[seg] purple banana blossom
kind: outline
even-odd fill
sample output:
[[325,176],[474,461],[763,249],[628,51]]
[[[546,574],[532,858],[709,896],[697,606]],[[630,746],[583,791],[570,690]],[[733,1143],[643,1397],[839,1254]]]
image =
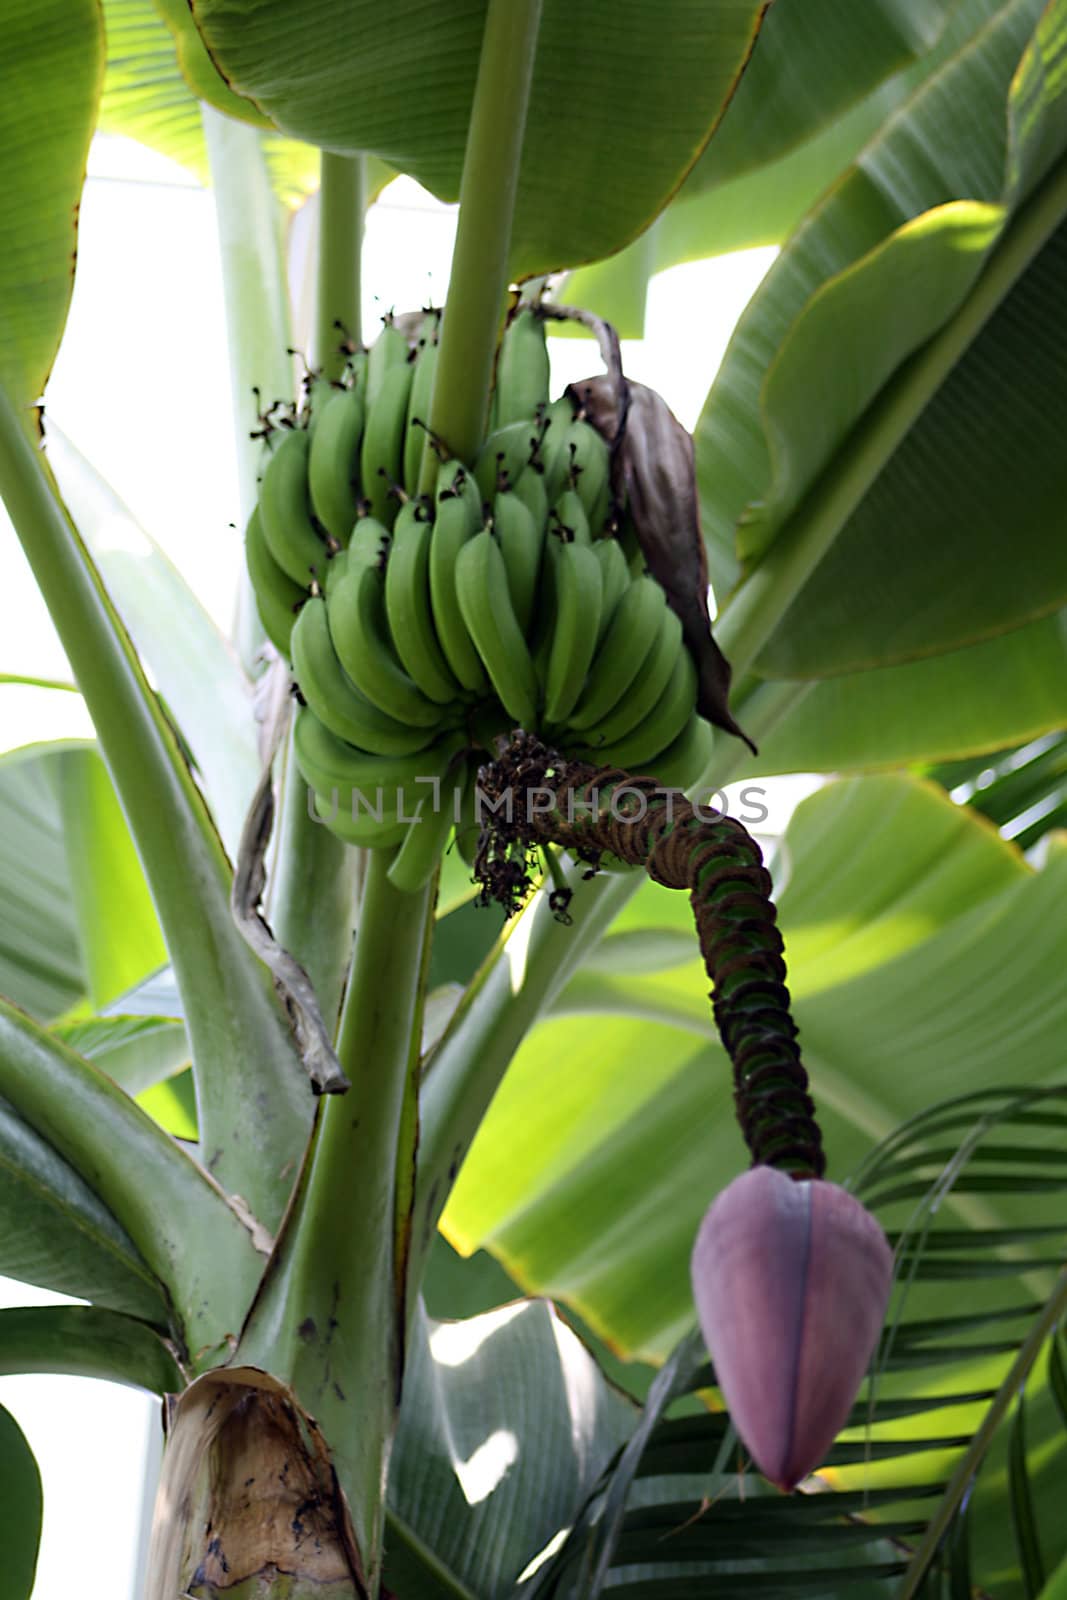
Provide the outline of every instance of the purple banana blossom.
[[735,1179],[713,1202],[699,1228],[691,1263],[694,1297],[718,1383],[739,1434],[762,1473],[787,1492],[819,1465],[849,1414],[881,1331],[892,1280],[893,1256],[880,1225],[855,1197],[839,1186],[820,1179],[799,1181],[763,1164]]

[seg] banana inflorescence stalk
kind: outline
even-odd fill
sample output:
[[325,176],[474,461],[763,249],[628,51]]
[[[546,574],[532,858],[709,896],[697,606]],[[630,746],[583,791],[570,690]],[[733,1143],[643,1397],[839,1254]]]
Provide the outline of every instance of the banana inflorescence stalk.
[[542,735],[567,755],[654,773],[664,783],[680,787],[697,779],[710,754],[710,725],[697,711],[697,675],[675,610],[625,527],[626,509],[612,489],[611,446],[571,393],[551,401],[544,322],[523,306],[512,316],[501,345],[488,434],[474,462],[452,460],[443,441],[430,439],[439,461],[432,494],[418,492],[436,364],[439,313],[389,320],[371,350],[354,354],[339,384],[312,379],[303,408],[268,436],[272,449],[245,537],[247,560],[265,630],[291,664],[300,701],[294,748],[316,815],[345,839],[363,846],[401,847],[391,870],[396,886],[415,890],[431,875],[454,827],[463,856],[472,858],[479,831],[472,811],[474,776],[498,736],[517,727]]
[[512,909],[523,888],[526,852],[549,843],[564,846],[595,867],[603,854],[645,870],[655,882],[689,892],[704,966],[712,985],[714,1019],[733,1066],[738,1120],[754,1161],[800,1178],[821,1177],[825,1165],[820,1134],[790,1012],[782,945],[768,874],[758,846],[738,820],[691,805],[683,793],[660,780],[565,757],[532,736],[517,732],[478,773],[478,798],[484,825],[475,870],[485,895]]

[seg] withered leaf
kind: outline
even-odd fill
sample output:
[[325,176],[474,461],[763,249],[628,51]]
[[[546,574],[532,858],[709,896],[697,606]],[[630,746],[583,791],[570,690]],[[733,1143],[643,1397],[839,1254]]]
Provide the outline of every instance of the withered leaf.
[[[682,624],[684,642],[696,665],[698,681],[697,709],[706,720],[743,740],[755,754],[756,747],[731,716],[728,702],[731,668],[712,635],[707,601],[708,579],[706,554],[700,527],[692,438],[656,391],[625,379],[629,405],[620,407],[620,391],[610,375],[605,374],[571,384],[568,391],[585,417],[605,438],[612,450],[612,485],[617,501],[626,505],[649,572],[660,583]],[[625,410],[620,431],[620,409]]]

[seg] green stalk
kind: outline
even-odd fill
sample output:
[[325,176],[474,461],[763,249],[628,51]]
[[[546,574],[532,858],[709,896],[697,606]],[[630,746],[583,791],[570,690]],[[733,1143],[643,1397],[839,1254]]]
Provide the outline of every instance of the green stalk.
[[[461,184],[459,220],[436,372],[430,422],[431,436],[444,441],[453,456],[472,464],[484,436],[495,353],[509,279],[508,266],[512,222],[542,0],[489,0]],[[428,447],[423,457],[422,490],[432,490],[433,451]]]
[[384,1483],[402,1372],[402,1298],[396,1291],[401,1268],[394,1248],[398,1153],[411,1079],[418,1066],[419,993],[428,923],[434,914],[431,888],[410,896],[395,889],[388,879],[389,853],[374,850],[368,863],[352,976],[342,1015],[337,1053],[353,1087],[322,1105],[300,1187],[263,1289],[250,1318],[237,1359],[286,1379],[322,1428],[348,1502],[371,1595],[377,1592],[384,1512]]
[[[257,478],[263,467],[263,445],[249,436],[260,427],[254,387],[260,391],[263,406],[291,396],[293,384],[289,304],[279,205],[271,185],[259,131],[202,104],[201,110],[215,200],[225,305],[242,530],[257,499]],[[249,671],[265,638],[246,575],[239,588],[235,633],[240,659]]]
[[[351,950],[361,855],[309,815],[308,789],[296,765],[290,740],[286,753],[281,796],[278,845],[270,885],[270,921],[279,942],[299,960],[312,979],[323,1014],[331,1028],[336,1019]],[[364,212],[363,160],[322,153],[315,326],[312,359],[330,381],[340,376],[345,360],[337,321],[357,344],[360,338],[360,260]]]
[[413,1302],[434,1233],[458,1173],[506,1070],[525,1035],[556,996],[645,878],[638,872],[604,873],[590,883],[581,881],[582,869],[569,871],[566,878],[574,896],[569,909],[573,925],[561,928],[549,909],[547,893],[538,892],[506,931],[471,981],[448,1027],[426,1063],[420,1095],[420,1135],[414,1235],[409,1281],[409,1305]]
[[145,871],[184,1000],[197,1081],[201,1138],[208,1168],[230,1192],[240,1193],[266,1228],[276,1228],[311,1117],[311,1097],[266,972],[238,934],[229,909],[230,869],[212,821],[100,576],[61,504],[42,463],[5,394],[0,391],[0,488],[89,710]]
[[346,358],[341,346],[345,335],[355,344],[361,344],[361,254],[365,203],[364,164],[362,157],[346,157],[323,151],[321,160],[319,239],[315,329],[311,360],[331,382],[340,377]]
[[716,626],[716,637],[738,678],[749,670],[788,609],[924,409],[1067,213],[1067,163],[1060,163],[1010,224],[991,260],[959,309],[937,334],[904,365],[872,405],[834,461],[783,528],[762,561],[736,591]]
[[309,814],[308,787],[297,766],[290,737],[284,752],[276,854],[269,887],[270,924],[280,944],[298,959],[311,980],[326,1024],[332,1030],[336,1022],[351,954],[353,933],[358,914],[358,891],[363,853],[347,844]]

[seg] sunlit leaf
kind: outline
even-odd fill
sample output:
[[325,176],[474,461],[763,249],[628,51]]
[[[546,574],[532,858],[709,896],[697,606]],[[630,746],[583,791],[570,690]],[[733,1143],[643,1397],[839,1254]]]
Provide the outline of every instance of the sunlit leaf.
[[[603,0],[576,8],[560,0],[545,0],[512,236],[512,272],[518,277],[602,256],[624,244],[652,220],[699,154],[736,82],[758,27],[762,8],[755,0],[666,0],[653,9],[632,6],[624,16]],[[234,5],[231,0],[197,0],[192,13],[211,55],[233,87],[254,100],[283,131],[333,150],[374,152],[445,199],[456,199],[487,1],[410,0],[387,11],[371,3],[306,0],[297,19],[281,0]]]
[[605,1384],[588,1352],[545,1301],[517,1302],[461,1322],[432,1322],[420,1307],[409,1348],[400,1426],[389,1481],[390,1530],[387,1538],[386,1583],[400,1595],[503,1600],[527,1566],[575,1514],[589,1488],[634,1424],[635,1408]]
[[98,5],[92,0],[4,0],[0,13],[4,47],[0,63],[0,147],[5,153],[0,184],[0,301],[4,310],[0,340],[0,381],[20,408],[35,403],[42,393],[63,331],[73,287],[78,207],[103,70],[103,33]]
[[[741,562],[757,563],[802,515],[835,517],[837,533],[761,653],[760,670],[787,677],[844,673],[962,648],[1057,609],[1067,582],[1046,527],[1060,496],[1061,453],[1037,420],[1024,439],[1013,431],[1021,415],[1048,416],[1063,367],[1058,355],[1019,366],[1019,350],[1044,350],[1064,243],[1057,226],[1067,206],[1056,164],[1066,141],[1060,60],[1065,47],[1058,7],[1018,0],[998,12],[873,140],[793,238],[768,275],[740,324],[698,430],[703,506],[720,596],[731,587]],[[1026,450],[1028,496],[1006,508],[1002,448],[1016,465]],[[855,474],[837,512],[808,495],[833,493],[846,461]],[[1000,539],[1007,515],[1020,542],[1010,573],[1003,568]],[[911,259],[923,255],[922,295],[901,293]],[[834,342],[812,360],[813,341],[830,318]],[[863,419],[864,441],[850,432]]]

